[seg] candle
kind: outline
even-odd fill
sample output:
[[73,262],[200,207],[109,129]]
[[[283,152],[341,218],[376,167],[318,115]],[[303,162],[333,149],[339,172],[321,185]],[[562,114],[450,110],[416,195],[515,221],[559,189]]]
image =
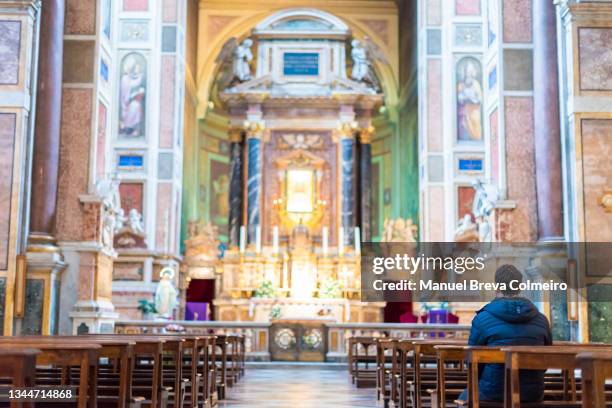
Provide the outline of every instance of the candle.
[[355,252],[356,254],[360,254],[361,246],[361,242],[360,229],[359,227],[355,227],[354,232],[354,244]]
[[240,252],[243,253],[245,252],[246,248],[246,225],[245,227],[244,225],[240,227]]
[[329,232],[328,227],[324,226],[322,230],[322,251],[324,256],[327,256],[328,252],[328,248],[329,242],[328,243],[329,237]]
[[262,244],[261,237],[261,227],[259,224],[256,228],[256,253],[261,253]]
[[278,226],[274,226],[273,229],[273,250],[274,254],[278,254],[279,252],[279,228]]
[[344,229],[341,227],[340,226],[338,233],[338,253],[339,255],[343,255],[344,251]]

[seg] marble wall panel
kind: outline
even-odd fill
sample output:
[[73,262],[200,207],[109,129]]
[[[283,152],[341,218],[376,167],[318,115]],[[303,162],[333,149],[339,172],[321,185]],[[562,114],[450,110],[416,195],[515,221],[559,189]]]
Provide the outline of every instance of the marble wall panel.
[[161,75],[163,79],[161,83],[161,96],[160,101],[161,105],[160,116],[160,139],[159,144],[160,148],[172,148],[173,142],[175,122],[175,91],[176,83],[175,78],[175,63],[176,57],[169,55],[164,55],[162,58],[162,70]]
[[612,240],[612,214],[606,211],[601,201],[604,194],[612,194],[612,149],[612,120],[582,120],[582,148],[583,156],[582,160],[583,176],[583,192],[585,235],[586,241],[601,242],[607,242]]
[[149,22],[146,20],[121,20],[120,25],[120,38],[122,42],[145,42],[149,40]]
[[612,28],[579,28],[579,38],[580,80],[580,88],[583,90],[608,91],[612,91]]
[[26,285],[24,307],[25,305],[24,316],[22,322],[21,335],[38,335],[42,334],[43,313],[44,297],[44,292],[45,282],[41,279],[27,279]]
[[158,179],[163,180],[171,180],[173,176],[174,164],[174,157],[173,153],[169,152],[160,152],[158,160]]
[[163,26],[162,29],[162,52],[176,52],[177,34],[177,26]]
[[499,178],[499,113],[497,108],[489,115],[490,137],[490,150],[491,172],[491,177],[494,182],[498,182]]
[[6,278],[2,277],[0,279],[0,336],[3,335],[4,318],[4,314],[6,295]]
[[457,219],[459,220],[463,218],[467,214],[471,214],[472,210],[473,202],[475,194],[475,190],[470,186],[459,186],[457,189]]
[[444,182],[444,160],[443,156],[435,155],[431,155],[428,159],[428,182]]
[[63,70],[63,83],[92,83],[93,81],[95,58],[95,49],[96,45],[95,41],[71,40],[64,40],[64,47]]
[[16,85],[19,81],[19,65],[21,42],[21,21],[0,21],[0,84],[5,85]]
[[107,117],[107,108],[103,103],[99,102],[98,105],[98,125],[97,129],[96,152],[96,176],[100,178],[104,177],[105,173],[106,153],[106,139]]
[[427,55],[440,55],[442,47],[442,35],[440,29],[427,29]]
[[482,44],[482,26],[479,24],[459,24],[455,26],[455,35],[454,42],[456,46],[465,47],[480,47]]
[[93,299],[94,294],[96,269],[96,257],[95,253],[89,253],[81,252],[79,259],[78,294],[78,300],[88,300]]
[[64,88],[62,100],[62,111],[60,153],[58,192],[57,219],[58,240],[72,241],[81,239],[83,228],[81,205],[79,199],[79,195],[87,193],[90,155],[90,145],[92,125],[92,91],[88,89],[76,89]]
[[480,15],[481,11],[481,0],[455,0],[455,11],[457,15]]
[[115,262],[113,270],[113,281],[142,281],[144,274],[144,266],[142,262]]
[[511,230],[508,236],[513,242],[532,242],[537,240],[537,211],[535,185],[535,150],[534,146],[533,101],[531,97],[506,97],[505,102],[506,173],[513,176],[507,178],[507,185],[508,199],[516,202],[517,206],[509,215],[510,219],[509,223]]
[[173,23],[177,21],[178,4],[177,0],[163,0],[162,5],[162,17],[164,23]]
[[170,226],[172,214],[171,215],[173,193],[172,195],[172,183],[158,183],[157,200],[157,207],[156,238],[156,246],[158,250],[165,250],[169,249],[170,241]]
[[533,90],[533,54],[532,50],[524,49],[525,50],[515,49],[506,49],[503,51],[504,73],[504,89],[510,91],[528,91]]
[[441,83],[442,79],[441,74],[441,60],[437,59],[429,59],[427,69],[427,127],[428,149],[431,152],[441,152],[443,148],[442,133],[442,92]]
[[426,9],[427,17],[427,24],[433,26],[437,26],[441,25],[442,21],[442,13],[441,8],[442,4],[442,0],[427,0],[427,11]]
[[123,0],[123,10],[129,12],[148,11],[149,5],[149,0]]
[[0,270],[6,270],[8,267],[8,258],[10,238],[11,210],[11,204],[13,177],[14,151],[16,124],[16,114],[12,113],[0,113]]
[[142,215],[143,211],[143,200],[144,188],[142,183],[125,182],[120,184],[119,189],[120,194],[121,206],[125,213],[128,214],[131,209],[137,209]]
[[444,218],[445,220],[444,211],[445,213],[444,188],[441,186],[429,186],[429,195],[428,200],[429,204],[428,209],[428,217],[429,241],[434,242],[445,242],[444,229]]
[[532,42],[532,0],[503,0],[502,8],[503,16],[503,42]]
[[65,34],[80,35],[94,35],[96,27],[96,18],[97,14],[96,7],[97,0],[67,0],[66,3],[65,26]]

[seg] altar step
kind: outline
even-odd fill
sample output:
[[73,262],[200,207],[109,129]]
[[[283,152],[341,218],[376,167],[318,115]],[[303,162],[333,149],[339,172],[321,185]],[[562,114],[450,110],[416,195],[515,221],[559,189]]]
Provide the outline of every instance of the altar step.
[[309,362],[287,361],[268,361],[264,362],[252,361],[246,361],[246,369],[273,369],[277,370],[290,369],[302,369],[306,370],[310,369],[325,370],[342,370],[347,371],[349,366],[345,363],[329,362]]

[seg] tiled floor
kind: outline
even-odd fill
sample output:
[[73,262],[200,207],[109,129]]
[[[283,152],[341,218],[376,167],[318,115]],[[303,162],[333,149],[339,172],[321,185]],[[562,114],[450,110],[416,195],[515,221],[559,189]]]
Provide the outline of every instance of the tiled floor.
[[357,389],[351,384],[349,374],[344,370],[331,370],[323,368],[273,368],[271,369],[248,369],[244,378],[236,385],[228,390],[228,399],[219,403],[219,408],[240,408],[244,407],[259,408],[323,408],[327,407],[340,408],[371,408],[378,407],[375,389]]

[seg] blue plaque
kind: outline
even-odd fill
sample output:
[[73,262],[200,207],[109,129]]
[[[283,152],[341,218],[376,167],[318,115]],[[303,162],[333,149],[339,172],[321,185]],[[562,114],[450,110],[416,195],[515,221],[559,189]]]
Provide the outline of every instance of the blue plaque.
[[319,53],[292,53],[288,52],[283,54],[283,72],[287,76],[293,75],[302,76],[318,76],[319,72]]
[[139,155],[120,155],[119,158],[118,162],[118,166],[121,168],[126,167],[134,167],[139,168],[143,167],[143,156]]
[[462,171],[475,171],[479,172],[483,171],[483,160],[481,159],[459,159],[459,170]]

